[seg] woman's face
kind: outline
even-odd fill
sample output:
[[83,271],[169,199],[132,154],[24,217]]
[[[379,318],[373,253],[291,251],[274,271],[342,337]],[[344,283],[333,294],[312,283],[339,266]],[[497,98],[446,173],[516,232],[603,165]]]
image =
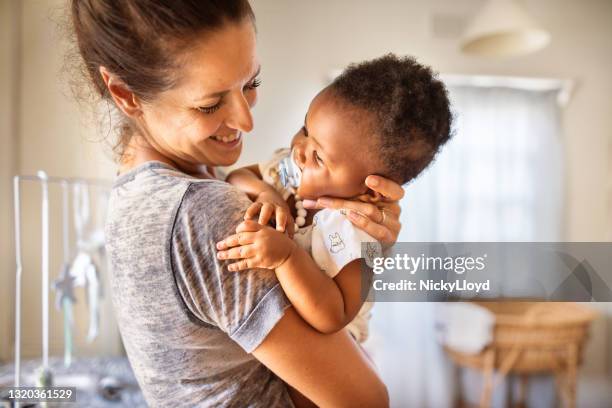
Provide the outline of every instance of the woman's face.
[[153,102],[143,104],[137,123],[145,129],[146,140],[157,153],[172,161],[185,171],[195,171],[202,166],[227,166],[236,162],[241,154],[243,133],[249,132],[253,127],[253,119],[250,110],[255,103],[257,95],[256,88],[259,84],[258,76],[260,67],[256,54],[256,39],[253,25],[248,18],[243,23],[227,25],[218,31],[203,33],[200,40],[194,41],[193,47],[188,49],[181,54],[182,65],[178,74],[178,81],[175,87],[158,95]]

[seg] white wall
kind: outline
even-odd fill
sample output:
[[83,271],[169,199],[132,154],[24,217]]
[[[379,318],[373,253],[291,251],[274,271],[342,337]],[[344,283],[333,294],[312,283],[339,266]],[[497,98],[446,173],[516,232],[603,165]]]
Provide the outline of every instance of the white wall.
[[4,90],[0,94],[0,147],[0,200],[0,334],[0,361],[10,358],[10,352],[12,341],[8,334],[11,323],[13,283],[11,279],[11,273],[14,269],[12,238],[12,181],[10,176],[14,173],[16,163],[14,155],[16,146],[14,136],[16,122],[15,117],[15,110],[12,102],[16,91],[12,81],[14,77],[14,57],[17,40],[14,33],[15,25],[13,19],[15,11],[8,0],[0,0],[0,89]]

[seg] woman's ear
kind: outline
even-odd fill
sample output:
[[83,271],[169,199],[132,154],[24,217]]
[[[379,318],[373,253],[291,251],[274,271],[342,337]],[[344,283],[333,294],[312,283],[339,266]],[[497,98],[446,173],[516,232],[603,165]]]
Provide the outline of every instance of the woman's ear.
[[141,106],[137,98],[124,82],[108,71],[105,66],[100,66],[99,71],[108,90],[117,107],[126,115],[130,117],[137,117],[142,113]]
[[361,194],[358,198],[359,200],[363,202],[376,203],[382,200],[383,196],[378,192],[368,188],[365,193]]

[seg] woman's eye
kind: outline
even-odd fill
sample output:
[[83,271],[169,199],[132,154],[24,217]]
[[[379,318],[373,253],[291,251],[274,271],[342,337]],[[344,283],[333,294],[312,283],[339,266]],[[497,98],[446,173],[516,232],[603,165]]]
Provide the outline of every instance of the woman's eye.
[[255,78],[255,79],[246,85],[245,84],[245,89],[250,90],[252,90],[260,86],[261,84],[261,79],[257,78]]
[[195,108],[199,111],[206,114],[211,114],[218,110],[221,106],[221,102],[218,103],[212,106],[206,107],[201,107]]
[[308,137],[308,133],[305,127],[306,126],[302,126],[301,131],[305,137]]

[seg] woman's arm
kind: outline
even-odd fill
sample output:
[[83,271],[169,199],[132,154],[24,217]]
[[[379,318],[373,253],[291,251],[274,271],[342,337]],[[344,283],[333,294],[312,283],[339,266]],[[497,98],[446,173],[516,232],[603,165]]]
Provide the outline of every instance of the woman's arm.
[[389,407],[389,397],[385,386],[366,357],[355,342],[345,330],[326,335],[316,331],[301,319],[293,307],[289,307],[283,316],[260,345],[253,351],[253,355],[284,381],[293,387],[317,405],[323,407]]

